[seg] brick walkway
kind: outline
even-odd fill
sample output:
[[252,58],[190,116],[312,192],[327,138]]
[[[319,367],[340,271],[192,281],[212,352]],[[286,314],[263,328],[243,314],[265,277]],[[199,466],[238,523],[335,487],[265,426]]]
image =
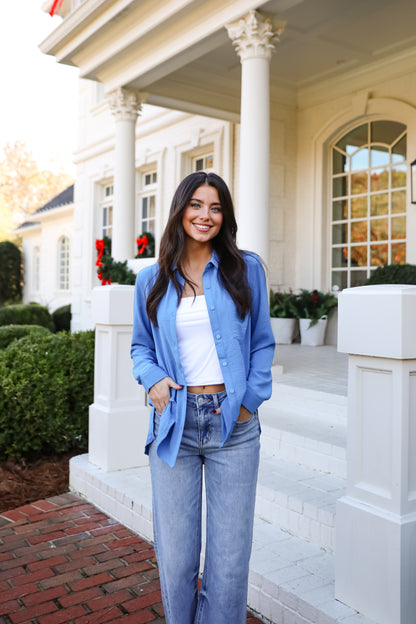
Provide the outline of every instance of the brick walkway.
[[[164,623],[157,564],[152,546],[125,527],[72,493],[37,502],[0,514],[0,624],[99,624],[108,622],[126,624]],[[247,624],[260,624],[260,620],[248,613]]]

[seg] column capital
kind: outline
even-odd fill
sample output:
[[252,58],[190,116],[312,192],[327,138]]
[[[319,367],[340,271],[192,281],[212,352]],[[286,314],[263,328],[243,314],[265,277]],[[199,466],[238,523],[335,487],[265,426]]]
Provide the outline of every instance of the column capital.
[[108,94],[108,97],[110,109],[116,120],[129,121],[135,122],[142,109],[142,104],[145,99],[145,95],[134,90],[121,87]]
[[250,10],[244,17],[231,23],[226,25],[228,34],[242,61],[251,58],[264,58],[270,61],[275,42],[279,41],[279,37],[285,28],[286,22],[274,22],[268,17],[255,10]]

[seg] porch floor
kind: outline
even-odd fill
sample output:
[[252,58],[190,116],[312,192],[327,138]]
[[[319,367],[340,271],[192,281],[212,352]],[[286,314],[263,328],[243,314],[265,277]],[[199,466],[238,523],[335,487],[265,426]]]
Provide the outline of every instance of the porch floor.
[[[336,346],[328,345],[317,347],[304,346],[296,343],[291,345],[277,345],[275,358],[277,366],[272,368],[274,381],[292,386],[346,396],[347,392],[348,354],[337,352]],[[279,365],[283,367],[283,374],[279,369]]]

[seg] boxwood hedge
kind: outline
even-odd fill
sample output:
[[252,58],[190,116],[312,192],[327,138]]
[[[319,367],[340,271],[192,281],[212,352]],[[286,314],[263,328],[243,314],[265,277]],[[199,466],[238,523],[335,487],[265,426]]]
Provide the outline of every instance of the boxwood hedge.
[[71,334],[67,332],[45,335],[30,335],[14,341],[5,349],[0,351],[0,377],[2,381],[0,387],[0,461],[9,458],[20,460],[29,460],[50,454],[63,452],[74,449],[85,449],[87,445],[88,423],[88,407],[93,401],[94,349],[94,331]]
[[37,325],[7,325],[3,326],[0,326],[0,349],[4,349],[14,340],[21,338],[29,334],[35,336],[39,336],[47,334],[50,334],[50,330],[45,327]]
[[49,311],[46,307],[36,304],[19,304],[15,305],[11,305],[0,308],[0,326],[13,324],[20,325],[38,325],[46,327],[51,331],[55,331],[54,321]]

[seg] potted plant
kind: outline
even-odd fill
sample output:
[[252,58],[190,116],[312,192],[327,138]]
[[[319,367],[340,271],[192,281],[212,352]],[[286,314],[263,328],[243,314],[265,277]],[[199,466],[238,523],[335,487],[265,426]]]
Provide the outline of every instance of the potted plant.
[[291,344],[297,332],[298,325],[297,314],[296,295],[290,290],[289,292],[281,291],[274,291],[270,288],[270,319],[273,333],[275,338],[276,344]]
[[297,305],[301,340],[301,344],[312,346],[324,345],[325,334],[328,318],[332,314],[338,303],[337,297],[331,292],[325,293],[321,291],[315,290],[310,291],[302,288],[297,297]]

